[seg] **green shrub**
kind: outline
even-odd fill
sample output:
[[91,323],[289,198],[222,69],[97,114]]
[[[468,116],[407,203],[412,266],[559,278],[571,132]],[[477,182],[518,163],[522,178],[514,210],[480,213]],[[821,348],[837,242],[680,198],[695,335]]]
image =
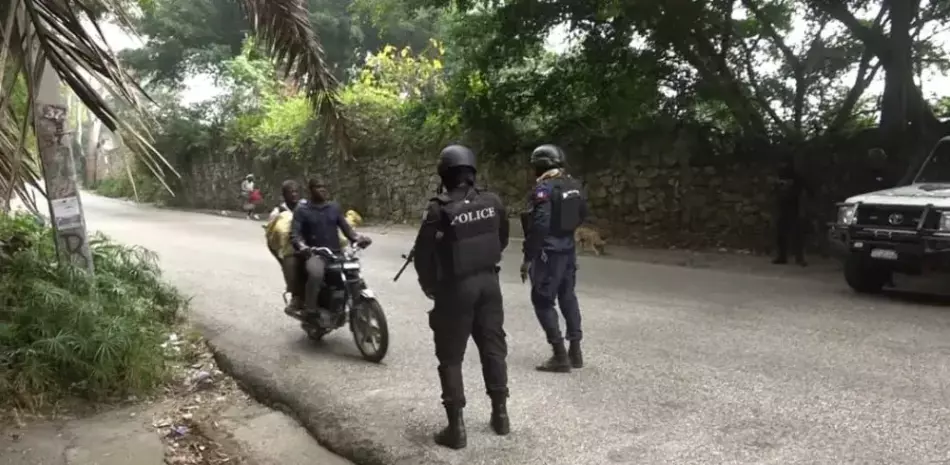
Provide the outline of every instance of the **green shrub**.
[[118,198],[134,198],[135,192],[131,183],[127,176],[122,176],[120,177],[110,178],[99,181],[95,187],[95,191],[99,194],[107,197]]
[[38,408],[67,396],[79,396],[93,400],[147,393],[166,379],[168,355],[161,346],[188,302],[179,292],[162,280],[155,254],[145,249],[117,244],[101,234],[91,238],[90,243],[96,269],[94,275],[70,266],[60,266],[57,261],[51,231],[27,215],[11,216],[0,214],[0,403],[13,403],[26,408]]

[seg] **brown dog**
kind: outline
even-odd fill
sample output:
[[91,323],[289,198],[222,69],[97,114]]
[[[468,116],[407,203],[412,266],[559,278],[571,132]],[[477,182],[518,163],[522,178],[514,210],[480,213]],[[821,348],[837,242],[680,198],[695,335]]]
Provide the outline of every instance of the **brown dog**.
[[601,236],[599,232],[591,227],[587,226],[580,226],[575,231],[575,241],[578,247],[582,250],[591,251],[596,255],[601,255],[605,253],[606,242]]

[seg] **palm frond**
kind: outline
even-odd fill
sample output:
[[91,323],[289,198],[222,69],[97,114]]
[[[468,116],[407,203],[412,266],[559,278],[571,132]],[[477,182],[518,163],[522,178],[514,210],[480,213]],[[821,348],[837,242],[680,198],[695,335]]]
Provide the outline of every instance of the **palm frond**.
[[288,77],[306,89],[307,96],[320,116],[325,120],[327,127],[327,134],[332,134],[332,138],[344,156],[351,157],[351,143],[347,130],[347,125],[336,91],[338,82],[328,67],[323,49],[309,19],[309,12],[306,0],[240,0],[254,31]]
[[[140,119],[130,121],[120,118],[90,81],[98,81],[115,98],[141,114],[143,99],[148,100],[147,93],[120,67],[117,59],[96,22],[97,13],[104,9],[123,19],[123,7],[119,0],[98,0],[92,1],[66,0],[55,2],[40,0],[15,0],[0,10],[5,15],[0,20],[0,36],[4,37],[0,48],[6,56],[5,65],[20,70],[25,79],[31,110],[37,100],[38,83],[44,69],[56,73],[92,113],[111,131],[124,135],[133,150],[169,191],[170,187],[162,180],[163,167],[178,176],[177,171],[150,145],[149,136]],[[0,132],[0,185],[19,190],[25,184],[36,184],[29,169],[24,169],[24,158],[35,158],[22,156],[25,138],[10,129],[15,121],[20,128],[32,121],[30,115],[16,114],[9,109],[9,102],[5,102],[0,109]],[[84,27],[84,23],[92,25],[91,31]],[[32,173],[36,172],[33,160]]]

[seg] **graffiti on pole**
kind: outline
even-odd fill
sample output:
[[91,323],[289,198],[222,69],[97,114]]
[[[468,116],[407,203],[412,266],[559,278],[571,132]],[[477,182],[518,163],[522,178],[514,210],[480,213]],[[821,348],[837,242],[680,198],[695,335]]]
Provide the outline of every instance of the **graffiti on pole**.
[[56,234],[56,243],[60,256],[77,266],[92,271],[93,267],[91,256],[86,237],[86,227],[81,203],[76,183],[75,163],[70,148],[69,133],[66,129],[67,106],[58,104],[40,104],[37,112],[36,127],[37,142],[44,171],[52,221]]

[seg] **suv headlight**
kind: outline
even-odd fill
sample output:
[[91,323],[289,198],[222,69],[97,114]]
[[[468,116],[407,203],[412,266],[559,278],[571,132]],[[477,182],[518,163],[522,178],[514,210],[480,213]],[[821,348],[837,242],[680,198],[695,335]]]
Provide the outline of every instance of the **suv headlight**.
[[950,231],[950,212],[941,212],[940,220],[938,229],[941,231]]
[[[855,220],[856,205],[843,205],[838,208],[837,219],[837,224],[842,225],[850,225],[854,224]],[[950,222],[947,223],[950,225]]]

